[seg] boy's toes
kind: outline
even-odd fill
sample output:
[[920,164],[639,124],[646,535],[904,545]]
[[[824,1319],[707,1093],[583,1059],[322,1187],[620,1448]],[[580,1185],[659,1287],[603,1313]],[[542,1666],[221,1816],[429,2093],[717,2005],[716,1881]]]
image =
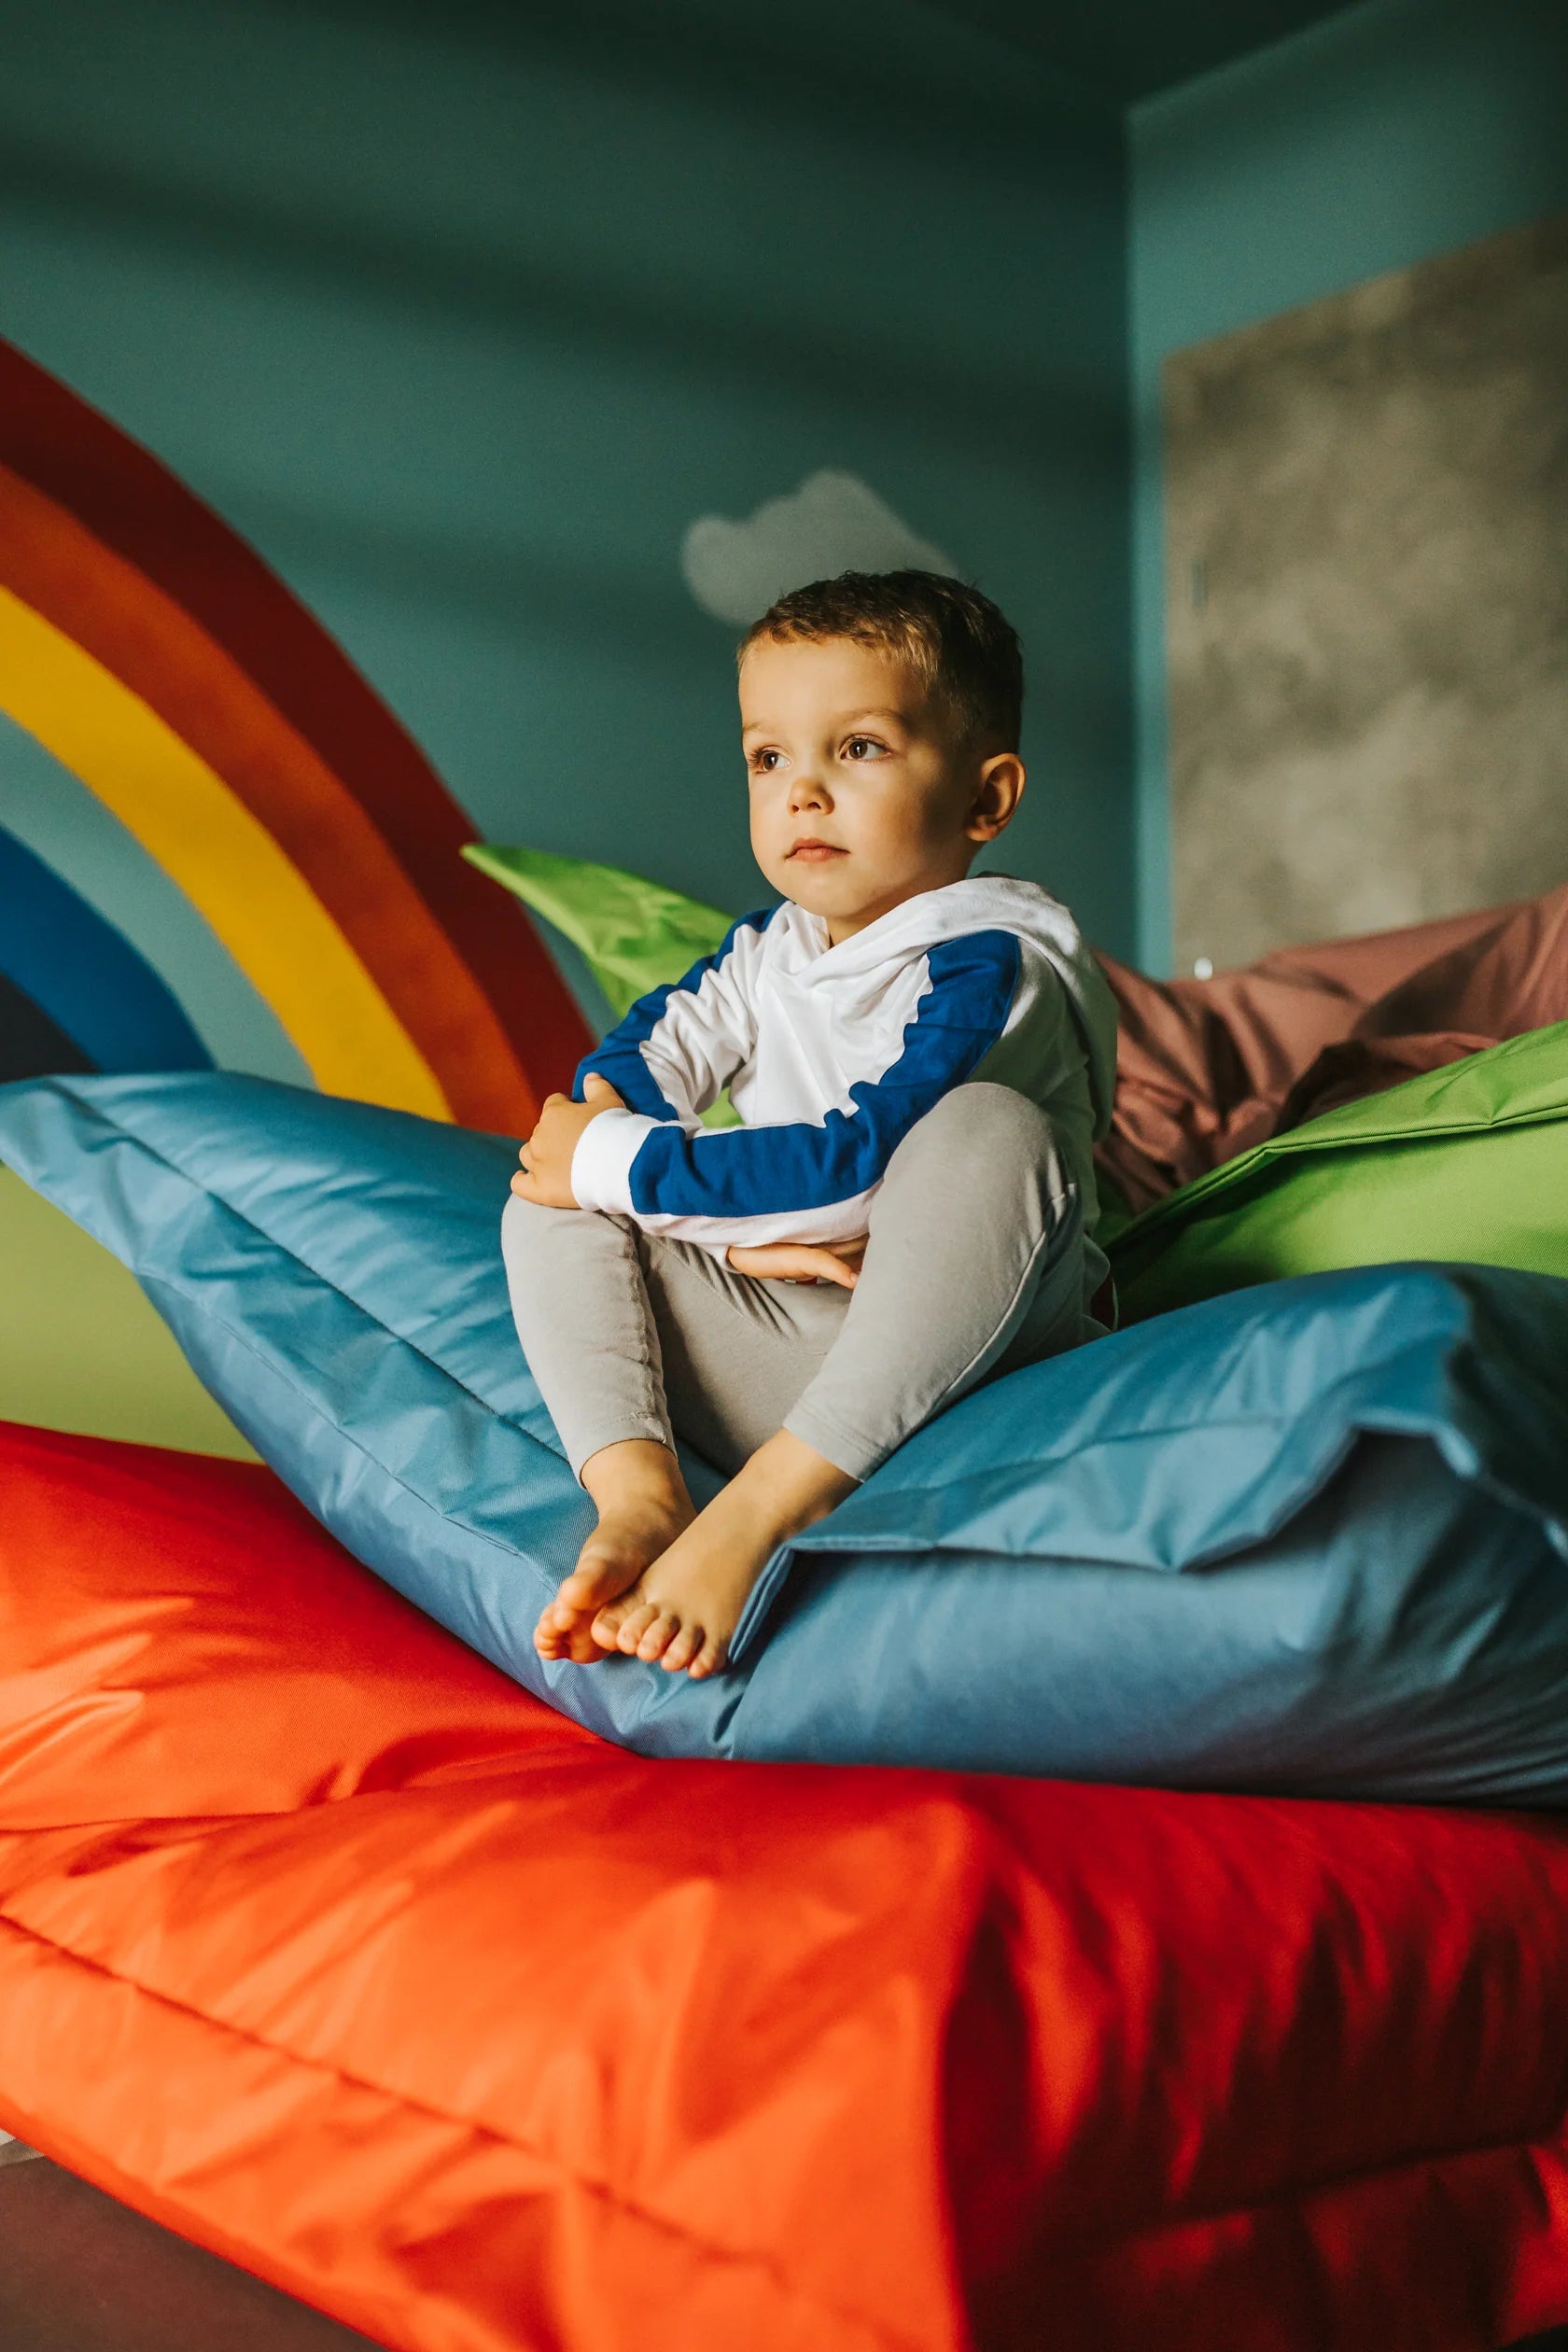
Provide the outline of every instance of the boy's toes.
[[600,1609],[592,1621],[593,1638],[608,1650],[636,1649],[636,1639],[628,1643],[623,1638],[631,1623],[637,1623],[637,1635],[655,1613],[651,1605],[634,1593],[618,1602]]
[[[652,1621],[642,1632],[636,1645],[636,1654],[642,1661],[652,1662],[662,1658],[681,1631],[681,1622],[679,1617],[665,1609],[657,1611]],[[626,1631],[630,1629],[623,1629],[622,1648],[626,1647]]]
[[595,1663],[605,1655],[604,1647],[594,1640],[589,1619],[580,1612],[572,1615],[563,1624],[558,1607],[552,1603],[544,1612],[535,1629],[533,1637],[536,1652],[546,1660],[567,1660],[577,1663]]
[[704,1679],[721,1668],[727,1662],[727,1648],[725,1644],[710,1636],[705,1640],[699,1653],[693,1661],[688,1671],[693,1679]]
[[703,1633],[700,1626],[681,1625],[662,1656],[662,1665],[667,1671],[674,1672],[685,1670],[692,1664],[703,1644]]
[[644,1634],[659,1617],[660,1611],[651,1602],[637,1602],[621,1617],[615,1637],[615,1645],[623,1654],[632,1655],[637,1652]]
[[622,1597],[641,1571],[637,1563],[599,1556],[581,1561],[559,1588],[551,1610],[560,1630],[566,1631],[580,1617],[589,1617]]

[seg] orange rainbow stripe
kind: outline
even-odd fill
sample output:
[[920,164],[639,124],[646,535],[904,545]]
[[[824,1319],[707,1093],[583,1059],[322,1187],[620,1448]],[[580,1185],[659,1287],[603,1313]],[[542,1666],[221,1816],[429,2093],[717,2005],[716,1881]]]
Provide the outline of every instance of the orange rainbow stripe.
[[460,859],[474,830],[411,737],[311,614],[242,540],[155,458],[16,349],[0,342],[0,706],[96,793],[185,891],[261,994],[324,1090],[511,1133],[527,1129],[545,1093],[565,1084],[590,1041],[581,1016],[525,912]]

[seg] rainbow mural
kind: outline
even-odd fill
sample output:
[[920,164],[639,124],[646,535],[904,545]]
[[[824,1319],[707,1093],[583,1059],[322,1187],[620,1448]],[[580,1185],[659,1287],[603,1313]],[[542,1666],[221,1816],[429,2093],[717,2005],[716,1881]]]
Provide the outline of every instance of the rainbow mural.
[[[268,1004],[323,1090],[503,1132],[526,1131],[546,1091],[563,1085],[591,1041],[581,1015],[525,912],[460,858],[474,831],[416,745],[316,621],[245,543],[147,452],[18,350],[0,341],[0,706],[99,798],[187,895]],[[192,1069],[210,1059],[185,1011],[124,937],[17,840],[0,832],[0,1027],[23,1041],[34,1069]]]

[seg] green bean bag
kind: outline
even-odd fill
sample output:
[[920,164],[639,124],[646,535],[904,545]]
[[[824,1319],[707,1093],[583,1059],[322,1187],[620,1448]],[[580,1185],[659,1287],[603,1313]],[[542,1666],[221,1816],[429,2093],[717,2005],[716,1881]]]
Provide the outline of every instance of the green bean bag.
[[1367,1099],[1344,1105],[1255,1147],[1165,1197],[1120,1228],[1110,1243],[1124,1320],[1133,1320],[1256,1282],[1323,1270],[1417,1259],[1484,1263],[1568,1277],[1568,1021],[1528,1032]]

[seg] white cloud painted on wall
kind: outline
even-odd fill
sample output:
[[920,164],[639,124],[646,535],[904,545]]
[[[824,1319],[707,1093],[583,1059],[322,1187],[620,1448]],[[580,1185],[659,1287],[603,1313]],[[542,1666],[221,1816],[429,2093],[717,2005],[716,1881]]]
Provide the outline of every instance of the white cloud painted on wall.
[[809,581],[851,568],[876,571],[913,567],[953,575],[959,568],[942,550],[921,537],[863,481],[847,471],[821,469],[805,478],[794,492],[766,501],[739,521],[719,514],[702,514],[687,529],[681,550],[681,571],[696,602],[718,620],[743,627],[759,617],[777,597]]

